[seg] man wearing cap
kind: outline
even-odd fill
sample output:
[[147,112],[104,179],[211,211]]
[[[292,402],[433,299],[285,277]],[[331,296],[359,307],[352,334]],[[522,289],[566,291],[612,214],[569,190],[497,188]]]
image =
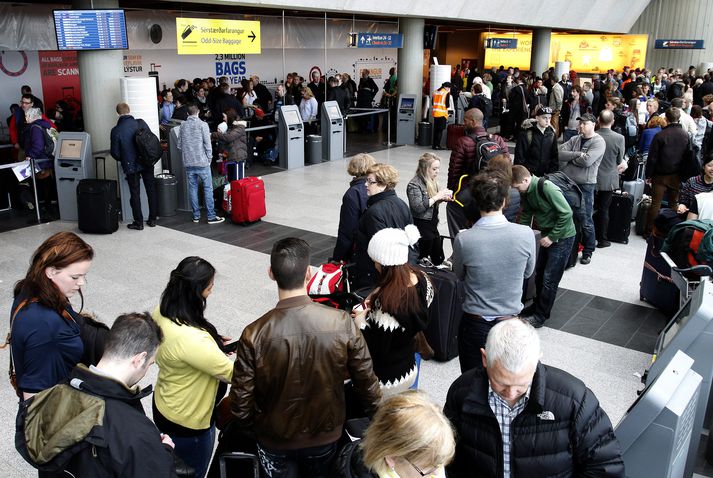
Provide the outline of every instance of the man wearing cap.
[[436,150],[440,150],[444,149],[440,146],[443,133],[446,128],[448,116],[447,105],[447,98],[451,88],[451,83],[445,81],[433,94],[432,114],[434,119],[433,144],[432,149]]
[[596,118],[590,112],[577,117],[579,134],[573,137],[559,147],[559,165],[561,170],[580,187],[582,194],[582,206],[573,212],[575,216],[575,221],[580,224],[582,231],[582,240],[584,248],[580,262],[582,264],[589,264],[596,244],[595,231],[592,217],[593,213],[594,193],[596,189],[598,169],[606,149],[606,144],[603,138],[594,131],[596,122]]
[[517,140],[514,163],[525,166],[531,173],[540,176],[559,170],[558,160],[557,135],[551,123],[551,119],[553,115],[552,109],[548,107],[541,107],[536,113],[535,119],[528,119],[523,122],[521,131]]

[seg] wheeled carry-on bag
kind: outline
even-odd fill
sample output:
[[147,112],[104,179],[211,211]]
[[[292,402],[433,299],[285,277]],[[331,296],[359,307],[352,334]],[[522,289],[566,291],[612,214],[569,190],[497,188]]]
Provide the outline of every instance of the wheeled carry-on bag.
[[452,150],[456,143],[459,138],[465,135],[465,130],[464,125],[460,124],[452,124],[447,126],[447,149]]
[[609,209],[609,222],[607,230],[608,240],[619,243],[628,244],[630,235],[632,219],[632,210],[634,206],[634,198],[630,195],[626,193],[619,193],[615,192],[612,196],[611,203]]
[[671,317],[675,314],[679,307],[679,291],[677,287],[673,282],[671,275],[671,269],[667,262],[661,255],[661,248],[665,238],[653,234],[647,239],[647,247],[645,259],[640,285],[640,299],[649,303]]
[[633,197],[633,204],[631,220],[635,220],[637,216],[638,208],[643,197],[645,185],[644,176],[645,169],[644,164],[638,156],[634,159],[637,161],[635,176],[633,180],[622,182],[622,191]]
[[234,223],[245,224],[256,222],[266,215],[265,194],[264,183],[262,179],[255,177],[249,177],[243,179],[231,182],[231,218]]
[[458,355],[458,334],[459,326],[463,313],[464,291],[463,284],[453,272],[432,267],[418,267],[426,273],[434,288],[434,298],[429,308],[429,324],[424,334],[429,344],[434,351],[434,358],[439,361],[446,361],[450,360]]
[[[117,231],[119,226],[119,207],[117,182],[113,180],[99,179],[81,179],[76,188],[78,219],[78,227],[82,232],[98,234],[110,234]],[[106,179],[106,157],[96,157],[95,160],[104,159],[104,176]]]

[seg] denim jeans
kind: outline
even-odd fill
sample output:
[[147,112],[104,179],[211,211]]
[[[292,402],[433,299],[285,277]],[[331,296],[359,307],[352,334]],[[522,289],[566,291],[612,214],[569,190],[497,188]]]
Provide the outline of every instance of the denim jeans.
[[537,320],[544,321],[550,317],[551,310],[555,301],[559,283],[561,279],[570,256],[575,238],[574,236],[568,238],[562,239],[546,248],[544,247],[540,248],[538,260],[536,268],[536,298],[534,304],[534,316]]
[[213,447],[215,440],[215,428],[213,425],[210,429],[199,435],[188,437],[179,437],[173,436],[171,437],[175,445],[174,452],[178,456],[188,465],[195,469],[195,477],[200,478],[204,477],[208,469],[213,451]]
[[333,461],[336,456],[337,446],[336,442],[327,445],[293,450],[274,450],[266,448],[258,443],[258,455],[264,475],[269,478],[329,478]]
[[582,205],[576,214],[576,219],[581,226],[582,230],[582,243],[584,247],[583,255],[590,255],[594,252],[596,244],[596,238],[593,220],[594,194],[596,188],[596,184],[579,184],[582,194]]
[[214,208],[213,192],[212,187],[212,178],[210,166],[204,167],[185,167],[188,181],[190,203],[193,213],[193,219],[200,219],[201,213],[198,198],[198,181],[202,182],[208,221],[216,218],[216,214]]

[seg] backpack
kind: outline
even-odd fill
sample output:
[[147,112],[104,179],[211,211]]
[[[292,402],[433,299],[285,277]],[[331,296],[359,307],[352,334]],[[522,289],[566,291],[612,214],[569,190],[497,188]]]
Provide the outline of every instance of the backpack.
[[707,220],[693,220],[682,222],[673,226],[669,232],[661,249],[662,252],[666,252],[677,266],[684,268],[702,264],[713,265],[713,221]]
[[55,128],[45,128],[39,125],[32,125],[41,129],[43,134],[44,144],[43,153],[46,158],[50,159],[54,159],[54,153],[56,148],[58,133]]
[[537,187],[538,194],[543,197],[544,181],[550,181],[562,191],[564,197],[574,213],[575,213],[582,207],[583,195],[581,190],[577,184],[573,181],[564,173],[560,171],[559,171],[543,175],[538,182]]
[[624,133],[625,141],[625,145],[627,149],[637,144],[638,124],[635,115],[631,112],[626,113],[625,122]]
[[151,132],[148,126],[143,120],[139,120],[139,127],[136,132],[134,137],[137,153],[138,162],[143,165],[148,167],[152,167],[162,158],[162,150],[159,138]]
[[476,148],[476,154],[475,161],[471,164],[477,165],[477,169],[471,172],[471,174],[475,174],[484,169],[492,158],[505,152],[497,142],[493,138],[491,134],[487,134],[482,136],[469,135],[468,136],[475,142]]
[[489,119],[492,115],[493,109],[493,104],[491,99],[484,95],[480,94],[473,97],[472,106],[477,108],[481,110],[484,116],[485,120]]

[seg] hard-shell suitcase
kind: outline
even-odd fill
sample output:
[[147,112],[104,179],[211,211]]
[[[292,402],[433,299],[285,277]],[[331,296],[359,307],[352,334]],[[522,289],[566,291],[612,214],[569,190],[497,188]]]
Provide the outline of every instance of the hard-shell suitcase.
[[119,207],[117,197],[117,181],[100,179],[82,179],[78,183],[76,192],[78,213],[78,227],[83,233],[110,234],[118,230],[119,224]]
[[459,138],[465,135],[465,130],[464,125],[460,124],[451,124],[447,126],[447,149],[452,150],[456,143]]
[[622,190],[626,193],[633,198],[633,204],[631,220],[635,220],[637,216],[638,208],[643,197],[644,191],[645,182],[641,179],[637,179],[632,181],[624,181],[622,185]]
[[463,313],[464,291],[463,282],[459,280],[453,272],[432,267],[419,267],[426,273],[434,288],[434,298],[429,308],[429,324],[424,334],[429,344],[434,351],[434,358],[439,361],[446,361],[450,360],[458,355],[458,330]]
[[645,231],[646,220],[649,210],[651,206],[651,200],[647,198],[644,198],[639,202],[636,214],[635,223],[635,233],[638,235],[643,235]]
[[231,182],[231,207],[232,205],[231,218],[234,223],[244,224],[251,223],[259,220],[266,215],[264,183],[262,179],[255,177],[250,177]]
[[625,194],[613,192],[609,212],[609,222],[607,232],[608,240],[615,242],[628,244],[631,228],[632,216],[631,212],[634,204],[634,200],[632,196]]
[[647,241],[647,248],[643,270],[640,285],[640,299],[653,305],[671,317],[679,309],[679,290],[673,282],[671,276],[671,271],[670,267],[661,255],[660,250],[665,238],[652,234]]

